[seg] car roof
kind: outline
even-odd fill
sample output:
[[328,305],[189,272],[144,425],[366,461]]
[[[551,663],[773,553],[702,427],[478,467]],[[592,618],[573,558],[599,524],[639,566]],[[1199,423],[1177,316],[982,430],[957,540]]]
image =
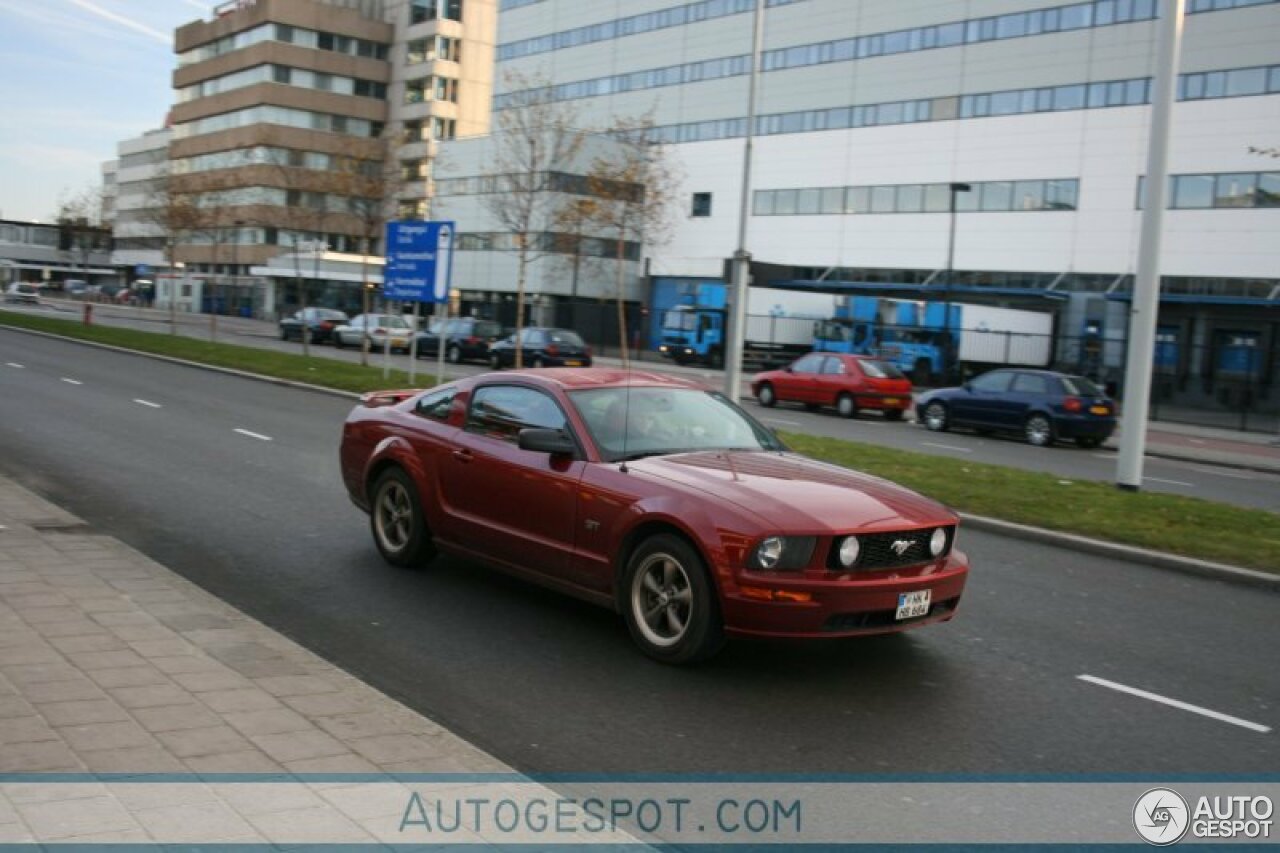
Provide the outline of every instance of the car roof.
[[532,379],[567,390],[618,387],[663,387],[705,390],[705,386],[698,381],[642,370],[628,370],[611,367],[566,368],[505,371],[500,374],[486,374],[474,378],[477,382],[505,377],[519,377],[523,379]]

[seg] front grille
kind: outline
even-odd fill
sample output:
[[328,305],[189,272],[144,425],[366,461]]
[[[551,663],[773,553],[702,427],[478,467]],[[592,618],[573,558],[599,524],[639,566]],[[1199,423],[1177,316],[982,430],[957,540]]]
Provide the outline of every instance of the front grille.
[[[858,535],[861,547],[859,557],[852,569],[870,571],[895,568],[923,563],[937,558],[930,555],[929,543],[936,527],[919,530]],[[827,568],[841,571],[848,570],[839,563],[839,548],[844,536],[834,538],[827,562]],[[946,527],[947,543],[940,557],[949,553],[954,537],[954,527]],[[910,543],[903,547],[902,542]]]
[[933,603],[928,613],[918,617],[900,620],[896,619],[896,610],[867,611],[855,613],[833,614],[823,625],[823,630],[829,632],[841,632],[857,630],[866,630],[908,625],[937,618],[955,610],[958,604],[959,597]]

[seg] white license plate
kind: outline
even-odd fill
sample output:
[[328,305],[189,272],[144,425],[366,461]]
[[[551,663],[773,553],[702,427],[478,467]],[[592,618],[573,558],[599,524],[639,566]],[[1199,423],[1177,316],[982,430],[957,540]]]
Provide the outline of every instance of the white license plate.
[[913,618],[925,615],[929,612],[932,591],[927,589],[899,594],[898,605],[895,618],[899,620]]

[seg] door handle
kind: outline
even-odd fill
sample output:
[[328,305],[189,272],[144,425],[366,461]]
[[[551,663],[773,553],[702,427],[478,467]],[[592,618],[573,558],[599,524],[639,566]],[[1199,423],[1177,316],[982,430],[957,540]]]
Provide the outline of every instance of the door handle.
[[472,461],[473,455],[469,450],[463,449],[459,449],[452,451],[453,457],[458,461],[466,463]]

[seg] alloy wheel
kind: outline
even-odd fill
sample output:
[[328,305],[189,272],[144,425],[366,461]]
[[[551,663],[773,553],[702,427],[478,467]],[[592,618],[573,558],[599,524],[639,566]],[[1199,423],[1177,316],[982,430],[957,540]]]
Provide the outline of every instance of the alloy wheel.
[[375,531],[384,549],[395,554],[402,551],[408,546],[413,530],[413,506],[408,493],[402,483],[390,479],[379,493],[375,508]]
[[693,593],[689,577],[683,565],[673,555],[663,552],[655,552],[647,557],[634,574],[631,592],[631,604],[637,628],[648,643],[661,648],[669,648],[679,643],[688,631],[692,615]]
[[1052,442],[1052,424],[1042,415],[1034,415],[1028,419],[1025,425],[1025,434],[1028,442],[1035,446],[1046,446]]
[[926,408],[924,414],[924,422],[926,427],[932,431],[941,431],[945,429],[947,424],[947,415],[945,407],[939,403],[931,403]]

